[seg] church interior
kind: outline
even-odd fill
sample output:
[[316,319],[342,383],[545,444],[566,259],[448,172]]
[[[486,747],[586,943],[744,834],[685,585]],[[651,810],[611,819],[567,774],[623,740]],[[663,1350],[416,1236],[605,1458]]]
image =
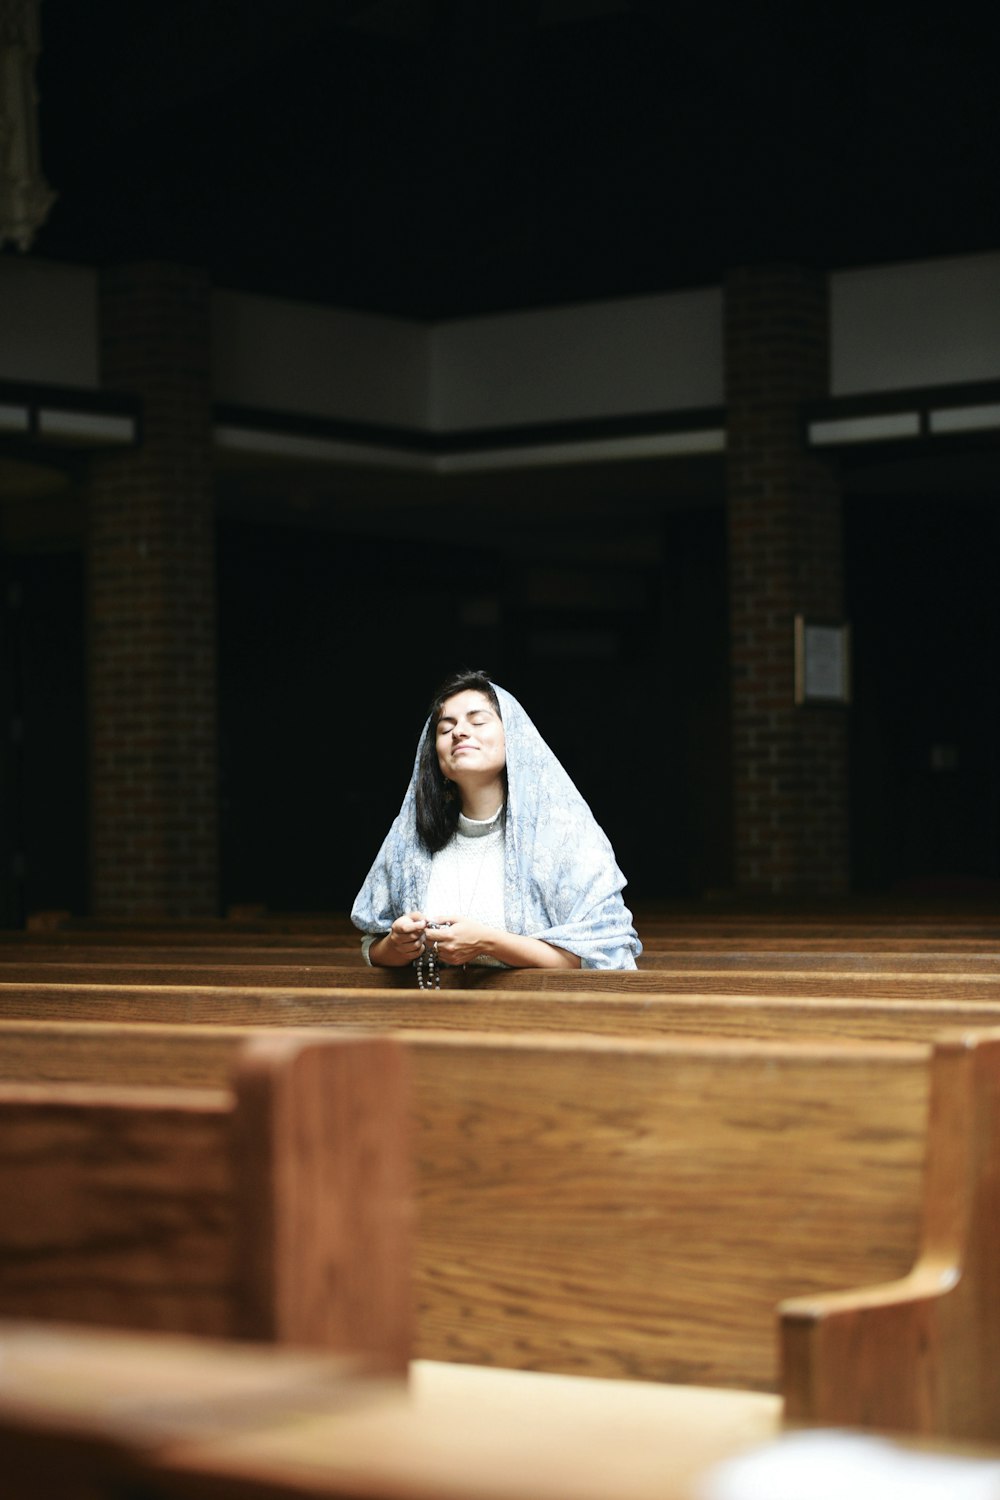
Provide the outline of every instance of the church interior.
[[[1000,874],[1000,713],[996,685],[996,425],[966,425],[939,437],[847,442],[822,451],[837,496],[836,597],[815,599],[799,577],[782,600],[787,701],[791,702],[793,617],[811,613],[849,625],[850,706],[800,708],[774,735],[799,734],[804,718],[841,718],[838,852],[824,863],[809,830],[778,871],[755,872],[747,856],[733,651],[735,443],[666,439],[687,414],[711,429],[731,421],[733,275],[784,266],[817,280],[829,349],[809,398],[882,405],[913,392],[987,409],[995,399],[997,219],[981,20],[942,39],[926,14],[902,35],[858,5],[826,8],[779,29],[738,8],[633,3],[265,3],[236,26],[229,5],[102,6],[98,15],[45,0],[37,59],[39,162],[55,198],[26,255],[9,245],[0,263],[12,308],[2,379],[12,407],[55,386],[93,404],[106,384],[96,284],[59,293],[25,273],[96,276],[117,266],[172,264],[202,273],[214,340],[206,404],[216,431],[202,481],[211,491],[203,610],[210,612],[215,684],[209,772],[214,869],[190,878],[195,908],[344,909],[365,872],[372,835],[398,808],[416,736],[435,685],[456,666],[483,666],[532,707],[620,853],[635,901],[995,891]],[[1,913],[8,926],[46,908],[95,914],[125,899],[102,892],[95,730],[87,492],[98,444],[4,433],[2,540],[7,646],[3,656],[4,778],[16,815],[5,821]],[[652,737],[641,816],[606,722],[642,696]],[[232,408],[335,446],[225,445],[218,434]],[[342,706],[388,711],[400,728],[373,740],[363,798]],[[242,297],[270,314],[272,333],[220,351],[220,302]],[[867,296],[899,309],[880,332],[850,288],[882,271]],[[883,347],[858,374],[851,317]],[[776,788],[771,829],[805,815]],[[790,548],[801,548],[804,522],[787,518]],[[152,888],[146,905],[175,901]]]
[[[1000,207],[994,74],[1000,14],[840,3],[626,0],[175,0],[169,5],[0,0],[0,1473],[11,1500],[430,1500],[801,1500],[802,1495],[1000,1496],[1000,1315],[996,1310],[1000,1054]],[[472,669],[514,694],[612,847],[638,938],[634,965],[568,949],[569,963],[442,961],[364,958],[350,912],[389,826],[405,829],[414,754],[439,683]]]

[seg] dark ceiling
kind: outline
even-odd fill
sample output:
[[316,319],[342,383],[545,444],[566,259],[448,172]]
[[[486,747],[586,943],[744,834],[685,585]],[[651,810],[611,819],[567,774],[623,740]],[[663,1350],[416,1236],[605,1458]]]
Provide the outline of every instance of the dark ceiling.
[[1000,248],[996,82],[1000,8],[745,0],[258,0],[43,0],[39,83],[43,167],[59,198],[31,253],[91,263],[150,256],[207,265],[216,284],[420,318],[437,318],[718,282],[729,266],[786,258],[829,267]]

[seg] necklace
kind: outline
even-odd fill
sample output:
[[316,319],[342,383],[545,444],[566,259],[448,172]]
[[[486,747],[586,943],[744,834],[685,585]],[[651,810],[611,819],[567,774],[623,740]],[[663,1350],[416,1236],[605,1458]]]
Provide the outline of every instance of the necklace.
[[480,880],[491,846],[487,837],[481,837],[482,848],[476,869],[475,879],[468,900],[464,901],[462,889],[462,865],[460,861],[456,867],[456,877],[458,889],[458,903],[461,914],[466,916],[470,915],[473,909]]

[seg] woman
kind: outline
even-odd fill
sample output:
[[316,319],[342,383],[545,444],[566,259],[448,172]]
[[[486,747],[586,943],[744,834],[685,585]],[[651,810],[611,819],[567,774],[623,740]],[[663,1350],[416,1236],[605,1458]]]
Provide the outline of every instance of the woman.
[[416,963],[420,984],[433,979],[435,961],[458,966],[470,962],[521,967],[633,969],[641,946],[620,893],[625,883],[609,842],[573,783],[518,702],[481,672],[465,672],[446,681],[435,699],[418,748],[413,774],[401,808],[351,912],[354,924],[366,934],[362,949],[369,964],[390,967]]

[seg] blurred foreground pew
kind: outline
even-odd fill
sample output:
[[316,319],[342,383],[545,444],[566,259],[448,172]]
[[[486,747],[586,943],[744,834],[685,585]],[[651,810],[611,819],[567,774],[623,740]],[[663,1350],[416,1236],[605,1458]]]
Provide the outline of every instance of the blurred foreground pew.
[[417,1364],[408,1385],[364,1378],[327,1357],[249,1345],[236,1346],[157,1335],[128,1335],[0,1324],[0,1462],[6,1500],[359,1500],[631,1500],[786,1500],[811,1495],[916,1497],[925,1500],[995,1500],[1000,1490],[1000,1448],[873,1437],[847,1430],[783,1430],[776,1399],[765,1395]]
[[[408,1033],[397,1036],[412,1061],[417,1131],[417,1354],[461,1362],[763,1390],[781,1389],[795,1418],[999,1438],[1000,1309],[991,1295],[998,1186],[993,1168],[1000,1092],[1000,1039],[972,1032],[933,1045],[666,1041]],[[60,1066],[92,1082],[104,1069],[162,1084],[176,1067],[203,1086],[222,1075],[246,1037],[238,1028],[96,1027],[68,1029]],[[7,1042],[0,1030],[0,1058],[30,1074],[30,1035]],[[35,1064],[44,1070],[59,1042],[36,1027]],[[782,1301],[783,1366],[775,1358],[776,1309]],[[870,1283],[899,1282],[872,1293]]]
[[[274,1033],[235,1034],[210,1077],[164,1066],[157,1086],[133,1087],[130,1068],[111,1063],[75,1084],[45,1082],[45,1064],[0,1087],[0,1315],[71,1319],[100,1324],[274,1340],[361,1355],[397,1371],[407,1366],[411,1332],[411,1140],[405,1058],[390,1038]],[[104,1051],[114,1057],[113,1034],[106,1034]]]

